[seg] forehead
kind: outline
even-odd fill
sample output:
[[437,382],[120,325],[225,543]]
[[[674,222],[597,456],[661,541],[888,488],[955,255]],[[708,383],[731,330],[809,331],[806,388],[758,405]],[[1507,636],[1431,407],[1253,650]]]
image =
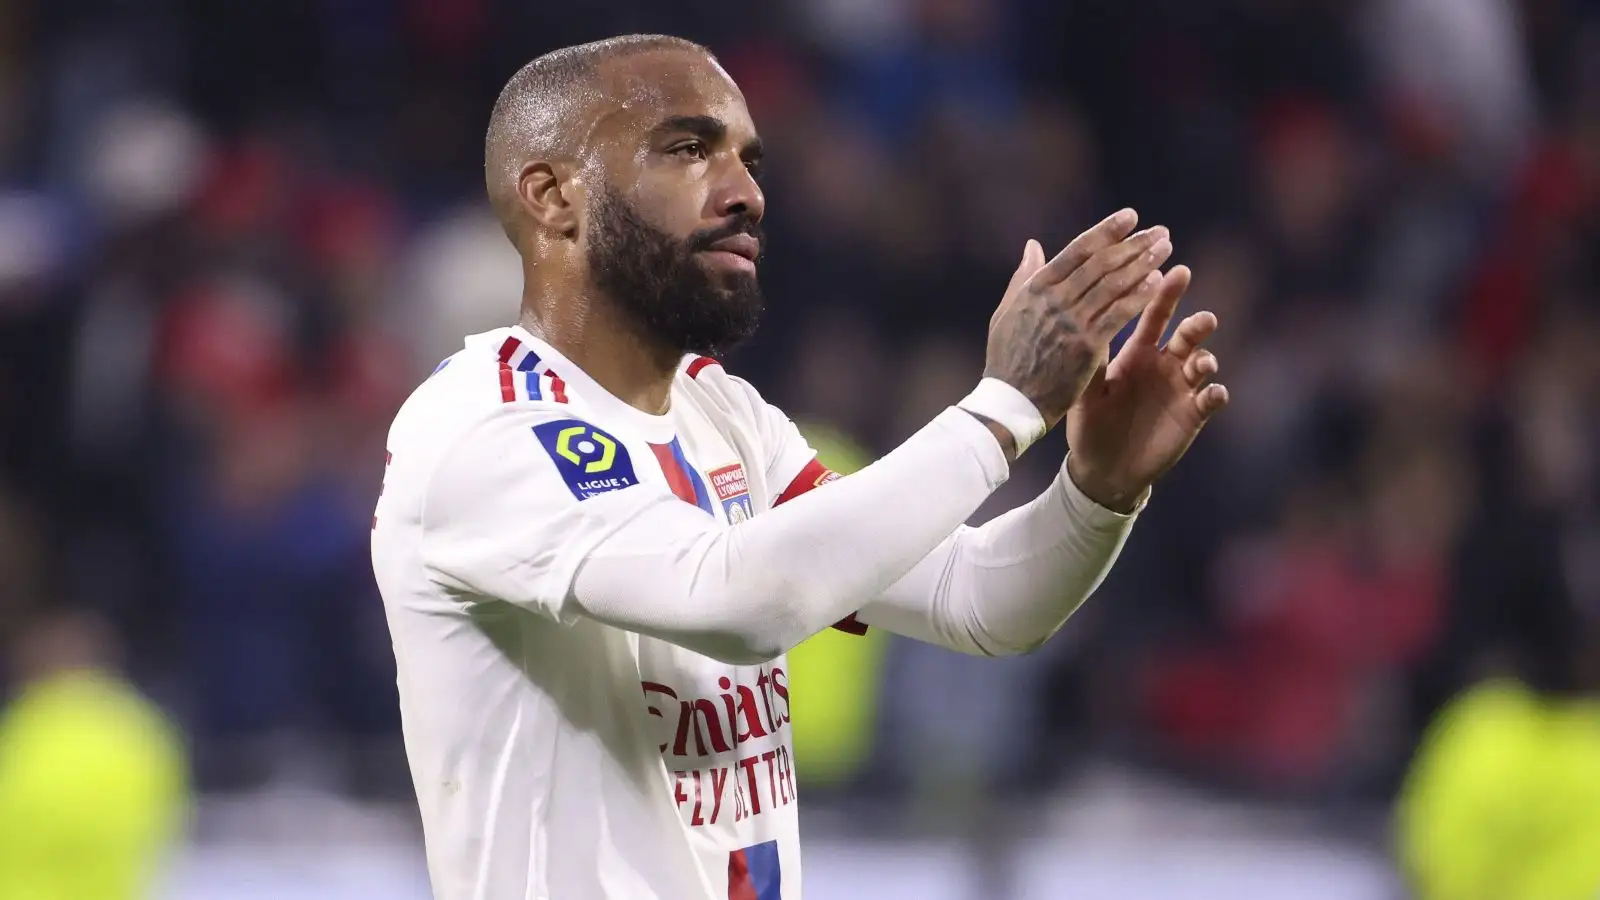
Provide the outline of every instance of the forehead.
[[755,131],[741,91],[722,67],[702,54],[679,50],[664,50],[637,54],[608,63],[602,68],[601,79],[608,103],[597,124],[596,133],[622,140],[640,136],[669,116],[713,116],[728,126],[730,138],[740,141],[754,136]]

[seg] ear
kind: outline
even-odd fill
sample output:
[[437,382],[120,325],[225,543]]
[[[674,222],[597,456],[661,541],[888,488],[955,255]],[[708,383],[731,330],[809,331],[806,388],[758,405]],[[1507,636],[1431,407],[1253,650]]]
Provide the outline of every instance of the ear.
[[565,235],[575,234],[578,227],[579,198],[576,184],[569,178],[567,173],[547,161],[528,161],[518,173],[517,200],[527,214],[541,226]]

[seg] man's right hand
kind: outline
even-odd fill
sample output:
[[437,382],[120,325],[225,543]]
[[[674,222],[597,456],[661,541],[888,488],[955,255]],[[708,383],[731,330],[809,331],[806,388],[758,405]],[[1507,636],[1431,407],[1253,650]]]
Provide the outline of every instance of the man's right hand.
[[1130,235],[1138,217],[1132,209],[1122,209],[1081,234],[1048,263],[1038,242],[1029,240],[1022,261],[990,323],[984,376],[1000,379],[1030,398],[1050,428],[1062,419],[1096,373],[1108,360],[1110,340],[1154,298],[1162,280],[1159,269],[1173,251],[1167,229],[1159,225]]

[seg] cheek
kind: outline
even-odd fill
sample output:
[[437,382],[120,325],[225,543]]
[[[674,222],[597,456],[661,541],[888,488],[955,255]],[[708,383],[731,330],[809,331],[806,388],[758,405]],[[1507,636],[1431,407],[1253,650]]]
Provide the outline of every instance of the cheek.
[[682,191],[666,191],[659,194],[642,197],[636,209],[651,229],[675,242],[684,242],[705,225],[700,211],[700,207],[695,198]]
[[686,165],[669,162],[643,169],[634,189],[639,206],[658,226],[675,233],[687,233],[696,229],[707,216],[710,187],[706,165]]

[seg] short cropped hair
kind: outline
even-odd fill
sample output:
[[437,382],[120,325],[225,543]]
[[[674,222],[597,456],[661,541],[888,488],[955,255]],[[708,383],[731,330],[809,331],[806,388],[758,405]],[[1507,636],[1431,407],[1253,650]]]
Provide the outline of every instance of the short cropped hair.
[[711,55],[706,47],[683,38],[656,34],[630,34],[558,49],[540,56],[520,68],[503,87],[492,110],[485,140],[485,180],[491,201],[509,233],[511,212],[506,187],[514,183],[524,161],[530,156],[569,157],[579,152],[580,129],[588,124],[587,117],[576,115],[595,98],[597,74],[606,62],[653,50],[676,49]]

